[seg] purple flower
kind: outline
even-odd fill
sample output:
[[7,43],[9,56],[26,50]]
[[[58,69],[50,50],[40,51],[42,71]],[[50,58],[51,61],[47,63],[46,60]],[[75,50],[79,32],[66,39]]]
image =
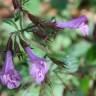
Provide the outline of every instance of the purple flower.
[[88,35],[88,31],[89,31],[87,23],[88,20],[86,16],[82,16],[78,18],[68,22],[57,22],[56,25],[57,27],[62,29],[65,28],[75,29],[79,28],[83,34],[84,36]]
[[19,87],[20,85],[21,78],[20,74],[16,71],[14,67],[12,58],[12,54],[10,50],[8,50],[6,54],[5,62],[2,70],[0,73],[0,82],[4,85],[8,87],[9,89],[13,89]]
[[29,72],[30,70],[30,75],[34,78],[37,84],[39,84],[43,81],[44,81],[45,76],[48,71],[48,67],[46,62],[45,59],[38,57],[33,53],[32,54],[32,49],[29,47],[25,47],[25,50],[29,57],[31,64],[30,68]]

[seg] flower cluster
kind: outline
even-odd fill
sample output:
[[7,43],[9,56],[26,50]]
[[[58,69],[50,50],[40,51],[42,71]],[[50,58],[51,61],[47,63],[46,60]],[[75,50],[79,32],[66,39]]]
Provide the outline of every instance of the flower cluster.
[[[22,8],[20,0],[12,0],[13,4],[15,10],[23,12],[23,13],[26,14],[27,19],[28,17],[32,22],[32,27],[34,24],[36,28],[35,32],[36,31],[40,33],[36,34],[37,36],[38,34],[40,38],[41,36],[45,38],[46,37],[50,38],[48,37],[52,36],[49,34],[55,34],[55,30],[57,33],[57,31],[65,28],[76,29],[80,29],[84,36],[87,36],[88,34],[89,29],[88,28],[88,21],[86,17],[87,16],[82,16],[73,20],[66,22],[51,22],[53,21],[47,22],[46,20],[46,22],[42,20],[42,19],[37,16],[35,16]],[[18,88],[19,87],[21,83],[20,83],[22,78],[20,74],[15,68],[14,64],[13,63],[13,53],[11,52],[15,51],[11,48],[13,48],[13,46],[11,38],[12,39],[10,36],[8,43],[7,44],[7,49],[5,59],[4,65],[0,73],[0,82],[4,85],[8,87],[10,89]],[[20,43],[22,46],[24,50],[28,56],[30,60],[29,71],[29,73],[37,84],[41,84],[43,82],[45,78],[47,73],[48,73],[48,66],[46,60],[43,58],[41,58],[37,56],[36,55],[25,41],[20,38],[22,37],[18,36],[20,41]],[[47,33],[46,30],[47,28],[52,29],[52,32]],[[23,33],[22,31],[26,31],[29,27],[28,25],[28,28],[26,30],[21,28],[22,35]],[[20,48],[17,45],[16,53]],[[17,33],[20,35],[19,32]],[[32,29],[34,27],[30,28]],[[34,33],[33,30],[32,32]]]
[[[9,41],[8,44],[8,49],[6,53],[5,62],[1,72],[0,73],[0,82],[4,85],[11,89],[16,88],[20,86],[21,76],[18,71],[17,72],[13,64],[12,47],[12,41]],[[48,72],[48,67],[45,59],[43,58],[41,58],[37,56],[33,53],[31,48],[22,40],[21,39],[21,44],[23,47],[26,53],[27,53],[30,60],[31,64],[29,67],[29,72],[32,77],[33,77],[37,84],[39,84],[44,81],[46,73]],[[88,35],[88,31],[87,18],[84,16],[82,16],[74,20],[67,22],[61,22],[51,23],[55,25],[54,26],[60,29],[68,28],[75,29],[79,28],[82,32],[83,32],[84,36]]]
[[[7,46],[8,44],[7,49],[5,60],[4,65],[0,73],[0,82],[4,85],[8,87],[10,89],[18,88],[20,85],[21,80],[22,78],[20,74],[15,68],[14,63],[13,65],[13,61],[12,48],[11,50],[12,46],[12,42],[13,41],[9,40]],[[37,84],[39,84],[44,81],[46,73],[48,72],[48,67],[46,62],[45,59],[41,58],[37,56],[33,53],[32,54],[32,49],[22,40],[27,46],[25,48],[24,44],[22,44],[26,53],[28,54],[28,56],[30,59],[31,64],[29,69],[31,70],[29,71],[31,76],[33,77]]]

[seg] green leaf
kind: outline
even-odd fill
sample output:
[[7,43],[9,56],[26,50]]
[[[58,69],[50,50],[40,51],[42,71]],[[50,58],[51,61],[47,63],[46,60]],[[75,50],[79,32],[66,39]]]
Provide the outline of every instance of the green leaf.
[[51,0],[51,6],[60,10],[62,10],[66,8],[68,1],[66,0],[59,0],[61,1],[57,0]]
[[33,0],[35,1],[31,0],[24,5],[25,9],[29,11],[29,12],[33,12],[31,13],[38,15],[36,14],[40,13],[40,4],[38,0]]
[[45,84],[44,83],[41,87],[39,96],[54,96],[53,90],[52,86]]
[[78,70],[79,64],[78,58],[73,55],[70,55],[70,54],[66,56],[65,55],[64,62],[66,69],[66,71],[71,72],[76,72]]
[[96,64],[96,45],[93,45],[89,50],[86,55],[86,59],[89,65],[90,64]]
[[75,44],[68,50],[68,53],[76,57],[84,56],[87,51],[88,51],[91,46],[91,44],[87,42],[83,41],[80,42]]
[[88,91],[89,87],[89,83],[90,81],[88,76],[83,77],[85,78],[80,79],[80,88],[84,93],[85,95]]

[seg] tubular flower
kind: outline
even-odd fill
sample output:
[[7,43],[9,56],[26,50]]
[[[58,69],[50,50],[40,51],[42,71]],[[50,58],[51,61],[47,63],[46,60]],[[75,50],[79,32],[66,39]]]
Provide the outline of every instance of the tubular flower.
[[4,85],[8,87],[9,89],[13,89],[19,87],[20,85],[21,78],[20,74],[16,71],[14,67],[12,58],[12,54],[10,50],[8,50],[6,54],[5,62],[1,72],[0,75],[0,82]]
[[31,76],[33,77],[37,84],[39,84],[44,81],[45,76],[48,71],[48,67],[46,62],[45,59],[38,57],[33,53],[32,52],[31,48],[29,47],[25,47],[25,50],[28,55],[29,58],[31,63],[30,70],[29,71]]
[[57,27],[62,29],[67,28],[74,29],[78,29],[76,28],[80,29],[84,36],[88,35],[89,28],[88,27],[87,22],[88,20],[86,16],[82,16],[78,18],[68,22],[57,22],[56,25]]

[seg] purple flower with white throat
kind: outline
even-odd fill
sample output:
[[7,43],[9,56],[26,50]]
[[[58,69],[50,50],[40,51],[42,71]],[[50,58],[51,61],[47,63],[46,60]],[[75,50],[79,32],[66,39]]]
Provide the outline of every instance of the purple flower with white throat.
[[5,60],[4,65],[1,72],[0,73],[0,82],[4,85],[8,87],[10,89],[18,88],[20,85],[21,77],[19,73],[15,70],[13,63],[12,57],[12,53],[9,49],[6,53],[6,57]]
[[38,57],[33,53],[31,48],[27,46],[27,47],[24,48],[26,53],[27,53],[31,63],[30,68],[29,72],[30,70],[30,75],[33,77],[37,84],[39,84],[44,81],[46,73],[48,72],[48,67],[46,62],[45,59]]
[[88,21],[88,20],[86,16],[80,16],[79,18],[66,22],[57,22],[56,25],[57,27],[62,29],[66,28],[75,29],[80,29],[84,36],[87,36],[88,34],[89,28],[88,27],[88,23],[87,25]]

